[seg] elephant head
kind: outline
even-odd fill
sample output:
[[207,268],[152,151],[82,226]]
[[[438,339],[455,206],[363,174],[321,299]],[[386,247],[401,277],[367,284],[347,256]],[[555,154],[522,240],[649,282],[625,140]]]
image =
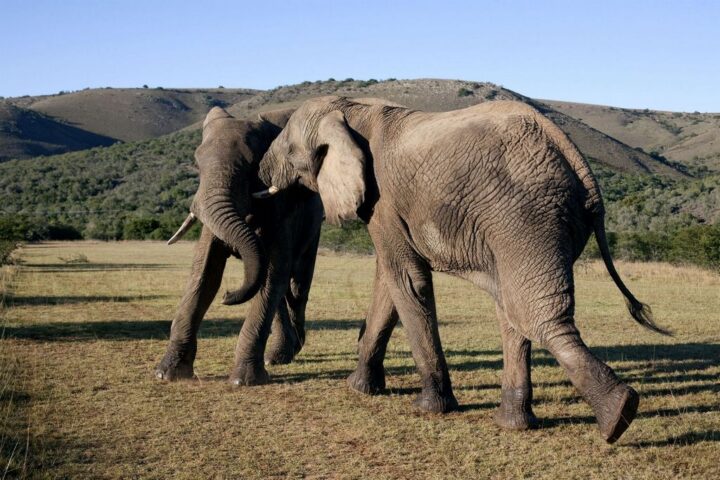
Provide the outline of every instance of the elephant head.
[[[371,157],[366,141],[367,133],[380,123],[382,117],[389,111],[403,106],[383,99],[369,98],[349,99],[332,95],[307,101],[293,114],[284,130],[273,143],[263,161],[266,182],[281,190],[296,182],[320,194],[327,221],[332,224],[338,224],[345,220],[357,218],[359,208],[373,192],[374,186],[369,182]],[[356,111],[360,118],[356,124],[360,134],[348,126],[346,115],[351,115]]]
[[[167,243],[172,244],[183,236],[197,219],[228,247],[232,252],[243,260],[245,276],[243,287],[227,294],[223,302],[242,303],[253,297],[262,285],[267,275],[267,260],[260,241],[254,230],[248,223],[251,212],[251,189],[260,188],[257,178],[257,165],[274,138],[278,135],[293,110],[276,111],[261,115],[259,119],[253,122],[235,119],[222,108],[215,107],[208,114],[203,124],[202,144],[195,150],[195,159],[200,175],[200,183],[191,206],[189,215],[178,231]],[[261,197],[275,192],[271,190],[255,195]]]

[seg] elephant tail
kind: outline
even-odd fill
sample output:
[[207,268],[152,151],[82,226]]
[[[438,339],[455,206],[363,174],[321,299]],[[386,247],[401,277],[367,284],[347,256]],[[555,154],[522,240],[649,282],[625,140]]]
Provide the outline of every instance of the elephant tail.
[[627,307],[634,320],[645,328],[664,335],[671,335],[671,332],[657,325],[654,321],[652,314],[651,308],[647,305],[639,301],[630,291],[623,282],[615,268],[608,245],[604,224],[604,214],[594,215],[593,224],[595,237],[603,260],[607,270],[613,280],[625,298]]
[[603,260],[607,270],[614,282],[625,298],[627,307],[634,320],[645,328],[664,335],[672,335],[669,331],[657,325],[654,321],[650,307],[637,299],[624,284],[614,266],[607,241],[604,223],[604,209],[601,192],[598,183],[593,174],[589,164],[578,149],[563,131],[552,121],[538,112],[536,117],[543,128],[548,133],[567,162],[569,167],[574,171],[585,191],[584,208],[592,220],[594,233]]

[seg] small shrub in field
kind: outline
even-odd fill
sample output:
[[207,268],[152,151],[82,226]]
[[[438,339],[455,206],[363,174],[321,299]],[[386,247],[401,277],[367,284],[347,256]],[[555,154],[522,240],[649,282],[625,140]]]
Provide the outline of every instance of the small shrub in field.
[[67,257],[58,257],[63,263],[68,264],[85,264],[90,263],[88,258],[85,254],[77,253],[71,255]]
[[457,95],[458,97],[462,97],[473,96],[474,94],[475,93],[471,90],[464,87],[462,87],[458,90]]

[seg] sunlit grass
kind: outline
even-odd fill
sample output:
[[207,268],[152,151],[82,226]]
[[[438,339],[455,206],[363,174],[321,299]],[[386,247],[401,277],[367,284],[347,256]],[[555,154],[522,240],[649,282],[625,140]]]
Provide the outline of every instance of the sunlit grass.
[[[555,361],[541,348],[534,352],[535,413],[544,421],[541,429],[522,433],[503,432],[491,422],[499,397],[501,343],[491,299],[468,283],[445,275],[435,275],[442,337],[461,411],[444,416],[420,414],[410,407],[418,382],[402,327],[393,334],[387,361],[389,394],[370,398],[349,391],[344,380],[355,367],[358,329],[368,305],[374,269],[372,257],[321,254],[308,310],[308,344],[293,365],[271,367],[272,385],[234,390],[224,381],[232,364],[234,343],[247,307],[227,307],[214,302],[202,327],[196,370],[200,380],[172,384],[158,383],[151,373],[164,351],[171,319],[184,287],[193,244],[79,242],[25,246],[21,252],[22,265],[4,269],[7,308],[1,311],[5,337],[0,343],[0,419],[2,439],[0,473],[8,466],[7,477],[292,478],[623,478],[718,477],[720,448],[720,276],[703,270],[658,264],[619,264],[619,270],[638,297],[652,305],[658,322],[676,332],[674,338],[659,337],[636,326],[625,312],[623,300],[599,262],[577,266],[577,319],[585,341],[642,395],[639,417],[616,445],[608,447],[600,437],[588,406],[580,400]],[[224,290],[241,284],[241,263],[232,260],[222,286]],[[83,255],[87,261],[68,262]]]

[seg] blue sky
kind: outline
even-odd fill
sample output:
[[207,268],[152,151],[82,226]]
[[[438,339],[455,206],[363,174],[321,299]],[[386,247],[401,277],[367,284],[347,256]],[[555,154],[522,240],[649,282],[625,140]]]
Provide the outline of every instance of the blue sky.
[[720,1],[609,0],[599,1],[355,1],[220,1],[0,0],[0,46],[4,66],[0,75],[0,96],[39,94],[93,87],[134,87],[144,85],[170,87],[244,87],[261,88],[327,78],[451,78],[494,82],[529,96],[627,107],[720,112]]

